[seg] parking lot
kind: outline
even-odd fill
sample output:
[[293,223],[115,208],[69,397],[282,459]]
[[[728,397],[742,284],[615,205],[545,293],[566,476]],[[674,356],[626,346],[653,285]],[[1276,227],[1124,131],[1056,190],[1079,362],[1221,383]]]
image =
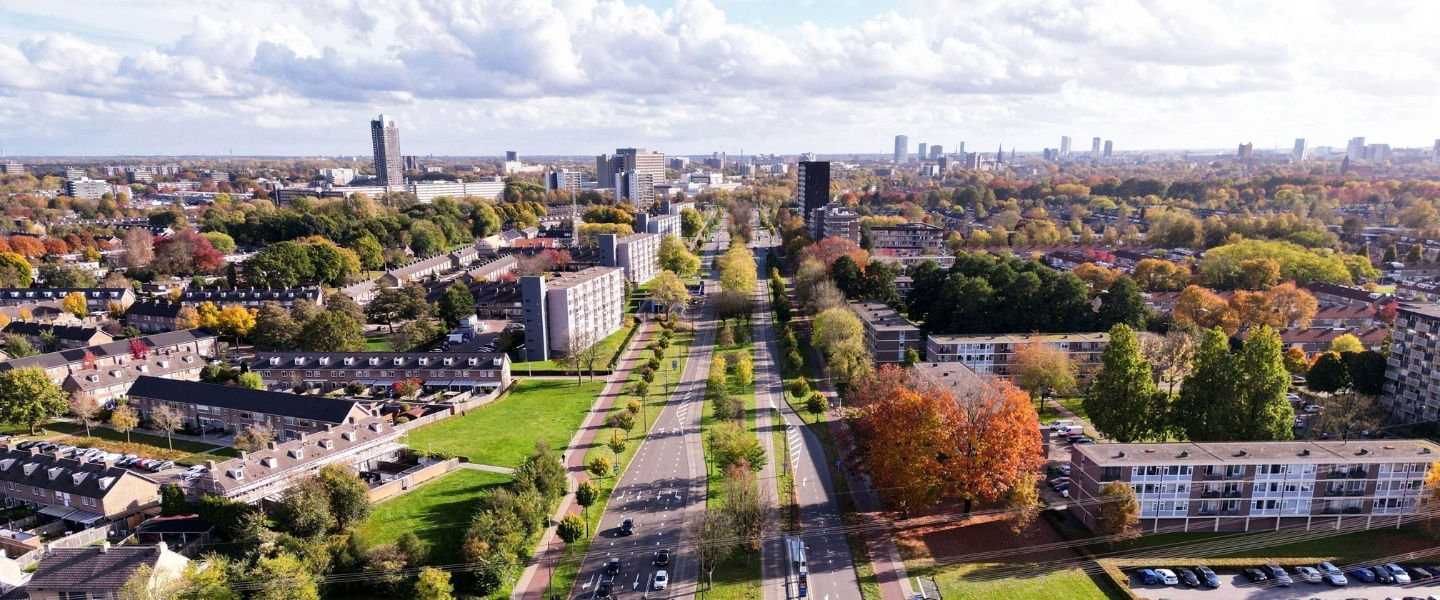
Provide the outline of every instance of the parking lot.
[[1127,568],[1126,572],[1131,574],[1130,589],[1139,596],[1153,600],[1288,600],[1325,599],[1346,600],[1353,599],[1380,600],[1409,597],[1428,598],[1440,598],[1440,584],[1434,583],[1410,584],[1402,586],[1355,582],[1343,587],[1330,586],[1322,583],[1305,583],[1297,582],[1287,588],[1252,583],[1239,573],[1216,571],[1222,583],[1219,589],[1189,588],[1180,585],[1174,586],[1144,585],[1137,581],[1131,569]]

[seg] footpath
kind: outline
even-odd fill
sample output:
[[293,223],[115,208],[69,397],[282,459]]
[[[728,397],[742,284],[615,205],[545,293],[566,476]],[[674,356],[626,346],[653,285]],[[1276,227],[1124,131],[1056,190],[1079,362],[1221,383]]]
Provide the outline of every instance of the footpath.
[[[607,380],[605,386],[593,404],[584,421],[563,451],[563,460],[572,492],[578,485],[591,479],[585,464],[585,454],[605,425],[605,419],[621,393],[633,367],[640,362],[640,357],[658,325],[652,320],[646,318],[624,352],[623,357]],[[573,501],[573,493],[565,496],[538,545],[539,549],[513,588],[512,600],[545,600],[545,592],[565,546],[556,533],[557,524],[568,514],[581,514],[581,507]]]

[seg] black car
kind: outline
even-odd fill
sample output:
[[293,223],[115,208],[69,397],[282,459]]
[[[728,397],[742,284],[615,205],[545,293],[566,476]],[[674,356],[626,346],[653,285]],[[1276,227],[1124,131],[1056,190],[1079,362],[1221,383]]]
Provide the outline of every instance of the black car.
[[660,566],[665,566],[669,564],[670,558],[670,551],[667,549],[661,550],[656,553],[655,561],[655,565]]
[[1392,584],[1396,582],[1394,575],[1390,570],[1382,566],[1369,569],[1374,573],[1374,574],[1377,581],[1383,584]]
[[1219,578],[1213,570],[1206,566],[1201,565],[1194,568],[1194,571],[1201,580],[1204,586],[1211,588],[1219,588],[1221,583]]
[[622,536],[627,536],[633,534],[634,526],[634,521],[630,518],[625,518],[622,522],[619,533]]
[[1270,578],[1266,574],[1259,569],[1253,568],[1247,568],[1249,569],[1244,569],[1243,574],[1250,582],[1257,583],[1266,581]]
[[601,581],[597,588],[595,596],[597,598],[607,598],[611,596],[612,581]]
[[615,576],[619,574],[621,569],[621,563],[619,559],[611,559],[607,565],[606,572],[608,575]]
[[1412,566],[1404,568],[1410,576],[1412,581],[1416,582],[1434,579],[1435,577],[1431,572],[1419,567]]
[[1177,568],[1175,571],[1180,582],[1187,587],[1196,587],[1200,585],[1200,580],[1195,573],[1189,569],[1183,568]]

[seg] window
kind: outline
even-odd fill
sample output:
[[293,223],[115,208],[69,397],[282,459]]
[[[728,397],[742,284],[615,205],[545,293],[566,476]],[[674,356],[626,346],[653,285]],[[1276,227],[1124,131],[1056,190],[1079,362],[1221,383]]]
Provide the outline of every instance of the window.
[[1100,482],[1106,482],[1121,479],[1122,467],[1102,467],[1100,474]]

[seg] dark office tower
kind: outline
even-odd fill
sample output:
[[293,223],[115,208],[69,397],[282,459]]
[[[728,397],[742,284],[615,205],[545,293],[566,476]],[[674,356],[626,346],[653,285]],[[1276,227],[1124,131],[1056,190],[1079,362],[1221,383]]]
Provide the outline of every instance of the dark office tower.
[[518,151],[505,151],[505,159],[507,162],[512,161],[519,161],[518,155]]
[[398,130],[394,121],[381,114],[378,119],[371,122],[374,157],[374,164],[377,177],[381,185],[400,185],[404,184],[403,171],[403,161],[398,140]]
[[1113,146],[1113,141],[1109,140],[1105,140],[1104,145],[1103,156],[1107,158],[1112,156]]
[[917,155],[920,161],[924,161],[928,155],[928,143],[919,143]]
[[813,210],[827,205],[830,200],[830,163],[826,161],[803,161],[798,163],[798,176],[797,187],[798,199],[802,208],[802,217],[809,224]]
[[931,160],[937,160],[944,155],[943,146],[937,144],[929,147],[929,156]]

